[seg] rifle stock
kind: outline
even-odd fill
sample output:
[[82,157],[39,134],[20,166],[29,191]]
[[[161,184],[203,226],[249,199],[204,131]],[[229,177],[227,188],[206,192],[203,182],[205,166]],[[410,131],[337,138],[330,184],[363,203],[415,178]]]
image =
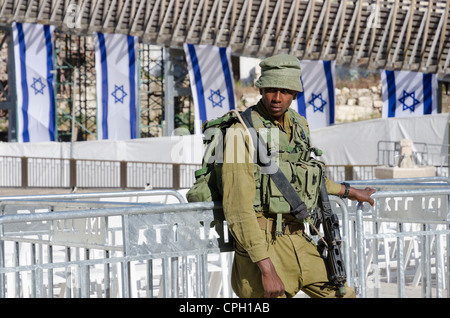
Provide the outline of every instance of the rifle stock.
[[346,273],[343,259],[341,251],[341,245],[342,241],[339,226],[339,218],[332,210],[325,184],[325,180],[323,178],[322,182],[318,204],[317,215],[314,226],[317,230],[322,223],[324,237],[326,244],[321,240],[319,240],[318,247],[322,257],[325,259],[329,280],[335,285],[339,287],[339,291],[343,296],[346,292],[344,285],[346,281]]

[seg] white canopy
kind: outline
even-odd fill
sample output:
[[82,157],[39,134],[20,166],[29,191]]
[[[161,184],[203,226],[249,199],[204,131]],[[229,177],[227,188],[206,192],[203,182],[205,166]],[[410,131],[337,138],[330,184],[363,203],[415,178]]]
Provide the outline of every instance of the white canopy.
[[[313,145],[323,150],[324,154],[321,159],[331,165],[376,165],[378,141],[398,141],[405,138],[422,143],[447,145],[449,141],[449,130],[450,114],[439,114],[418,117],[379,119],[340,124],[311,131]],[[69,142],[12,143],[0,143],[0,155],[5,156],[18,156],[52,158],[65,158],[136,161],[156,162],[201,163],[203,148],[201,135],[189,135],[187,136],[177,136],[139,139],[126,141],[92,141],[74,142],[72,150]]]
[[377,119],[336,125],[318,129],[312,131],[311,136],[314,146],[323,150],[324,154],[321,159],[328,164],[337,165],[373,165],[377,164],[377,147],[378,141],[398,141],[402,139],[409,139],[416,143],[439,144],[449,145],[449,130],[450,114],[446,114],[430,115],[415,117],[392,118],[386,119]]

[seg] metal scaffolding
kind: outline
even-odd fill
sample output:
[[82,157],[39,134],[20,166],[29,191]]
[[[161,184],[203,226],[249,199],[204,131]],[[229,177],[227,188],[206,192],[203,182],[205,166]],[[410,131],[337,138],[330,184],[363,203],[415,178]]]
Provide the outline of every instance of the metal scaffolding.
[[[81,140],[87,140],[89,135],[94,136],[95,140],[96,115],[95,80],[95,70],[93,45],[91,37],[73,35],[60,32],[56,32],[55,36],[56,48],[55,52],[56,62],[56,97],[58,113],[57,120],[59,130],[58,135],[60,141]],[[72,116],[75,120],[74,131],[74,135],[72,138]]]
[[[170,135],[174,128],[183,127],[193,131],[193,108],[190,91],[187,67],[182,50],[174,50],[145,43],[139,43],[139,82],[140,138]],[[55,34],[56,49],[55,54],[57,121],[59,141],[72,141],[96,140],[97,119],[96,80],[94,43],[92,35],[74,34],[58,30]],[[13,55],[11,51],[11,31],[9,27],[3,27],[0,31],[0,51],[5,63],[1,63],[0,94],[0,131],[5,131],[1,137],[2,141],[15,141],[15,121],[8,118],[14,118],[15,104],[15,87],[13,65]],[[171,78],[173,83],[170,93],[165,93],[165,78]],[[163,105],[167,104],[172,100],[173,109],[168,115],[168,109]],[[167,128],[166,122],[172,122],[171,127]],[[166,71],[167,65],[173,66]],[[166,60],[173,61],[170,65]]]

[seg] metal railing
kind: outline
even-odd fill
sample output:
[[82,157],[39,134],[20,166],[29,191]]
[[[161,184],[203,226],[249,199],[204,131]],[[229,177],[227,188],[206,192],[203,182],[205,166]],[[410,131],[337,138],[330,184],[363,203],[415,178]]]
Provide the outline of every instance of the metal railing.
[[[200,168],[201,164],[189,164],[146,162],[99,160],[75,159],[43,158],[0,156],[0,187],[69,188],[77,187],[82,188],[125,188],[137,189],[146,187],[156,189],[173,189],[190,188],[195,180],[194,171]],[[375,177],[375,165],[327,165],[325,173],[331,180],[369,180]],[[448,165],[436,166],[438,176],[448,176]]]
[[[220,206],[213,202],[187,203],[178,192],[171,190],[152,190],[148,191],[19,196],[0,197],[0,206],[2,213],[0,217],[0,297],[233,297],[229,278],[233,253],[232,244]],[[337,197],[329,197],[342,212],[344,223],[347,218],[347,210],[343,200]],[[160,198],[166,196],[175,197],[171,205]],[[349,260],[350,250],[346,247],[344,254]],[[348,237],[348,230],[343,228],[344,237]],[[158,196],[160,201],[149,200]]]
[[[419,165],[429,165],[437,167],[441,167],[448,166],[448,159],[450,155],[450,144],[434,144],[418,142],[414,142],[412,154],[414,164]],[[390,141],[380,140],[377,144],[377,165],[384,165],[392,167],[397,166],[401,156],[400,149],[400,142],[396,141]]]
[[75,159],[45,158],[2,156],[0,160],[0,187],[10,187],[71,188],[75,187],[86,188],[143,188],[166,189],[170,188],[175,189],[191,187],[194,181],[194,170],[201,168],[200,164],[186,164],[151,162],[145,162]]
[[[230,242],[224,232],[224,222],[213,203],[185,203],[184,198],[174,191],[153,191],[130,191],[132,192],[9,197],[0,197],[2,214],[0,218],[0,297],[202,297],[207,297],[213,292],[217,295],[217,288],[210,292],[209,280],[211,257],[217,254],[219,263],[226,261],[226,253],[219,253],[231,250]],[[169,204],[136,202],[149,196],[159,197],[173,195],[179,203]],[[229,285],[220,287],[224,297],[230,297]]]
[[[230,285],[230,273],[232,252],[231,241],[220,206],[212,202],[186,203],[178,192],[171,190],[153,190],[100,193],[0,197],[0,297],[233,297]],[[342,227],[343,251],[348,283],[354,287],[359,297],[449,297],[450,273],[450,256],[448,250],[450,242],[450,223],[449,210],[450,178],[436,178],[423,178],[350,181],[354,187],[374,186],[378,190],[373,196],[376,202],[375,207],[368,208],[330,195],[332,208],[339,216]],[[168,194],[175,199],[167,201]]]
[[350,266],[346,269],[355,274],[350,275],[351,285],[356,287],[359,297],[450,297],[450,255],[448,251],[450,244],[450,212],[449,207],[450,179],[442,177],[438,178],[418,178],[379,180],[351,181],[352,186],[359,187],[371,186],[379,190],[372,196],[376,203],[374,208],[352,203],[349,209],[349,231],[353,235],[347,243],[351,245]]

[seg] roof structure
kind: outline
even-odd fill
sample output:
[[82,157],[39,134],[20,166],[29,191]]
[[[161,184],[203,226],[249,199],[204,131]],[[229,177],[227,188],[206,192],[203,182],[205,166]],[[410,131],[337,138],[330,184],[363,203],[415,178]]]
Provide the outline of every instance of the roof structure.
[[0,24],[9,24],[14,21],[55,25],[60,30],[80,34],[93,32],[124,33],[140,36],[141,41],[174,48],[181,47],[183,43],[204,44],[231,47],[233,54],[260,58],[279,53],[291,53],[302,59],[313,59],[336,60],[336,64],[371,69],[398,69],[436,73],[440,79],[450,78],[449,2],[445,0],[422,1],[418,0],[245,0],[66,0],[0,0]]

